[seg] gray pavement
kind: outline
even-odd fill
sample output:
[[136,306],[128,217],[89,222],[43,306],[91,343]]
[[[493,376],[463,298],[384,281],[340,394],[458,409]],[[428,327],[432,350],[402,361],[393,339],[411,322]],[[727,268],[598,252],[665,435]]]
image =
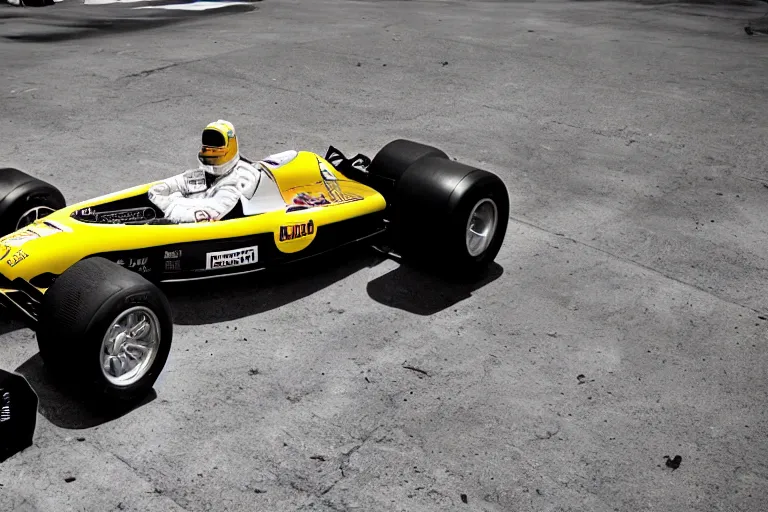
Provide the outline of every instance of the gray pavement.
[[[52,388],[41,365],[33,332],[11,323],[0,324],[0,366],[28,375],[42,399],[35,445],[0,465],[0,511],[334,510],[397,511],[763,511],[768,509],[767,371],[768,361],[768,147],[768,37],[743,33],[744,24],[764,13],[765,3],[568,2],[264,0],[243,13],[189,15],[140,31],[142,13],[120,6],[59,5],[27,12],[0,9],[1,164],[24,169],[59,186],[70,202],[163,177],[193,165],[201,126],[222,116],[236,124],[245,153],[256,158],[292,147],[323,152],[329,146],[370,155],[393,138],[411,138],[436,145],[457,159],[499,173],[508,186],[513,205],[506,242],[489,277],[471,288],[455,288],[363,250],[273,275],[167,288],[176,316],[174,347],[153,399],[115,419],[85,408]],[[112,20],[107,28],[83,30],[62,19]],[[676,454],[683,458],[676,471],[664,466]]]

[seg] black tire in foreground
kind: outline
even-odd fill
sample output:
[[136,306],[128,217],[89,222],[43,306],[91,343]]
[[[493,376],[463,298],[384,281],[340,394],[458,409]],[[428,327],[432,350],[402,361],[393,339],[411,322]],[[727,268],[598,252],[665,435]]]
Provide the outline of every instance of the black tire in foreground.
[[32,445],[35,431],[38,405],[38,398],[33,389],[23,376],[0,370],[0,463]]
[[509,211],[509,196],[503,181],[495,174],[451,160],[439,149],[406,140],[397,140],[384,147],[376,156],[369,167],[371,175],[393,180],[394,186],[388,199],[395,249],[405,258],[457,277],[473,277],[485,270],[493,262],[501,247],[507,230]]
[[65,199],[60,191],[52,185],[13,168],[2,168],[0,172],[0,237],[18,230],[40,218],[44,217],[66,206]]
[[80,261],[63,273],[46,292],[42,301],[37,336],[41,356],[48,370],[66,385],[70,385],[90,398],[128,402],[140,400],[152,389],[168,358],[172,339],[172,312],[166,297],[156,286],[138,274],[100,257],[92,257]]

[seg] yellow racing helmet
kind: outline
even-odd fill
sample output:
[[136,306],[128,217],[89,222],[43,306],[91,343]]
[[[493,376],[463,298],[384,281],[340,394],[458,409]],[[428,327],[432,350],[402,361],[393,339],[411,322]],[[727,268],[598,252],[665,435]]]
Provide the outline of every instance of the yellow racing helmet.
[[237,140],[233,124],[224,120],[218,120],[207,125],[202,132],[202,145],[198,155],[199,160],[209,174],[218,175],[223,175],[229,172],[236,164],[239,159],[239,153]]

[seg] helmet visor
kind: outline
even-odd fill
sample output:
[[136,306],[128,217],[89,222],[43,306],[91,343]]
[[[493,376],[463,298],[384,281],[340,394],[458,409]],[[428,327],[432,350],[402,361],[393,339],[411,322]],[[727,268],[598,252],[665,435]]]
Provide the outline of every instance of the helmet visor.
[[226,157],[228,150],[228,142],[226,137],[218,130],[203,130],[202,139],[202,146],[199,155],[200,160],[207,165],[217,165],[221,163],[222,158]]
[[226,137],[219,131],[211,129],[205,129],[202,134],[202,146],[223,147],[227,147],[227,142]]

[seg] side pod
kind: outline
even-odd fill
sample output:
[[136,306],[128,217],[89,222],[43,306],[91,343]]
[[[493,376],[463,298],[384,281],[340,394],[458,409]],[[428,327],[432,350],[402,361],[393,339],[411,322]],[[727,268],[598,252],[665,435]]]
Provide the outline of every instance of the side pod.
[[38,398],[33,389],[24,377],[20,375],[0,370],[0,463],[32,445],[35,431],[38,405]]

